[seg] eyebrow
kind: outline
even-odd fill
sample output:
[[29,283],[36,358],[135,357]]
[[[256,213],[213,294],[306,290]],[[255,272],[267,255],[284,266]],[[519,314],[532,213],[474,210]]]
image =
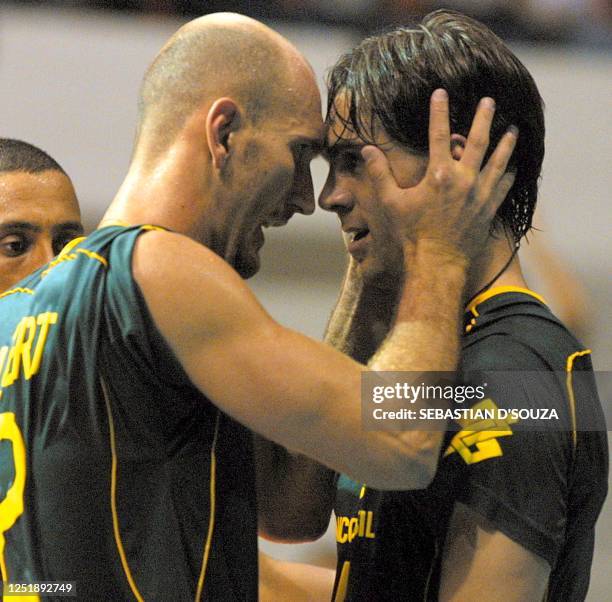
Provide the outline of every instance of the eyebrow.
[[33,232],[39,232],[43,229],[39,226],[30,222],[20,221],[9,221],[7,222],[0,223],[0,230],[4,231],[7,230],[27,230]]
[[[16,221],[0,222],[0,232],[4,232],[14,230],[25,230],[31,232],[38,233],[42,231],[42,228],[38,225],[31,222],[14,220]],[[73,230],[80,232],[84,231],[82,224],[76,221],[70,221],[54,225],[51,232],[55,234],[62,231]]]
[[64,222],[56,225],[52,227],[52,233],[55,234],[62,231],[73,230],[83,234],[84,228],[80,222],[72,221],[69,222]]

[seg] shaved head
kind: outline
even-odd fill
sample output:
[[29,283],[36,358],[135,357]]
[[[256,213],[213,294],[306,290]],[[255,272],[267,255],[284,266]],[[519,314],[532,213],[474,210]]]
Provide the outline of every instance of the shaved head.
[[241,105],[244,118],[254,124],[271,116],[290,111],[299,102],[298,81],[302,87],[305,74],[315,81],[310,67],[298,51],[283,37],[264,25],[250,18],[230,13],[218,13],[197,19],[184,26],[169,40],[145,74],[139,100],[138,142],[145,133],[149,144],[161,152],[173,142],[188,117],[197,109],[218,97],[229,96]]
[[314,72],[306,60],[290,42],[266,26],[250,18],[230,13],[218,13],[199,18],[185,25],[167,42],[145,74],[141,90],[138,133],[129,171],[105,218],[109,221],[125,221],[129,223],[155,223],[185,234],[206,245],[236,268],[243,277],[251,277],[259,268],[258,253],[264,241],[263,228],[286,223],[295,213],[310,214],[314,209],[314,193],[309,163],[321,148],[323,126],[320,95]]

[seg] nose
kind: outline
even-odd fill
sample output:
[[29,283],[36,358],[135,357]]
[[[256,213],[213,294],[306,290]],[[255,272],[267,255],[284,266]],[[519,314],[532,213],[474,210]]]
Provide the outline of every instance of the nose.
[[53,244],[51,239],[46,237],[41,236],[36,243],[34,251],[32,254],[32,260],[37,264],[35,269],[51,261],[55,257],[55,253],[53,249]]
[[324,186],[319,196],[318,203],[321,208],[327,211],[335,212],[339,215],[347,213],[352,209],[354,201],[353,196],[349,188],[343,185],[342,180],[330,172],[327,178]]
[[300,169],[296,171],[293,191],[291,195],[291,203],[294,207],[295,211],[304,215],[312,215],[315,209],[315,203],[313,183],[310,168],[306,167],[305,169]]

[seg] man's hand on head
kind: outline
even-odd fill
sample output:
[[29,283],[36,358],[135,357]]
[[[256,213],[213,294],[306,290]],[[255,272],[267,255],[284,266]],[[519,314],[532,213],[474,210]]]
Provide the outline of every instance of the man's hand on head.
[[376,192],[370,214],[380,216],[370,227],[402,241],[406,253],[418,245],[427,245],[445,254],[471,260],[479,253],[488,236],[491,222],[514,182],[514,175],[505,171],[517,140],[518,130],[513,126],[504,134],[485,166],[480,169],[489,144],[489,134],[495,111],[495,101],[490,98],[483,98],[478,106],[461,159],[452,157],[448,94],[440,88],[431,96],[429,131],[429,163],[424,177],[415,187],[401,188],[394,177],[385,154],[376,146],[365,146],[362,151],[367,171]]

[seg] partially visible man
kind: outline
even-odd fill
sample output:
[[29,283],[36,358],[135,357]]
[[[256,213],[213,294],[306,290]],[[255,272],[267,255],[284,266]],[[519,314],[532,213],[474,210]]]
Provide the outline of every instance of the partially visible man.
[[0,292],[7,290],[27,275],[51,260],[67,242],[83,233],[78,202],[72,182],[60,165],[44,151],[28,143],[16,139],[0,138]]
[[[45,269],[26,278],[19,290],[0,298],[0,430],[13,444],[2,448],[0,486],[10,503],[3,507],[0,540],[4,581],[76,580],[80,599],[257,600],[257,527],[272,536],[294,509],[279,501],[290,474],[280,468],[297,457],[269,444],[257,446],[262,496],[257,500],[252,432],[383,488],[424,487],[435,473],[442,435],[421,430],[396,434],[364,432],[361,427],[361,365],[333,349],[276,324],[242,281],[257,271],[264,226],[284,224],[295,212],[312,213],[315,203],[308,163],[321,145],[322,125],[318,88],[310,65],[287,40],[263,25],[243,16],[212,14],[187,24],[166,44],[145,75],[141,91],[138,132],[129,172],[97,231],[67,249]],[[458,355],[458,319],[467,266],[484,241],[490,221],[512,182],[504,175],[517,135],[508,131],[483,167],[486,138],[494,115],[493,100],[485,100],[475,116],[462,161],[451,160],[447,93],[437,89],[431,99],[431,167],[417,187],[384,186],[377,201],[412,262],[405,286],[422,294],[401,294],[395,325],[371,365],[375,368],[411,369],[411,348],[430,369],[455,370]],[[371,154],[367,164],[376,178],[385,164]],[[328,490],[331,480],[326,472],[318,487]]]
[[[509,166],[517,177],[494,222],[487,244],[471,266],[467,278],[461,368],[468,373],[479,373],[493,397],[474,403],[474,409],[554,409],[561,418],[544,433],[527,432],[509,422],[492,431],[492,421],[466,419],[446,434],[436,478],[424,491],[404,492],[382,491],[341,474],[334,503],[337,525],[338,559],[334,601],[435,600],[575,601],[584,599],[588,586],[596,521],[607,493],[607,440],[589,354],[548,309],[541,297],[527,288],[516,253],[520,240],[530,228],[544,152],[544,123],[541,98],[532,77],[510,50],[483,25],[458,13],[439,11],[426,16],[416,27],[404,27],[367,39],[337,62],[329,74],[327,154],[332,169],[320,199],[321,207],[339,214],[351,258],[342,294],[328,329],[328,342],[360,361],[367,362],[393,322],[403,271],[412,269],[396,241],[378,236],[378,223],[386,218],[370,200],[377,195],[361,153],[364,145],[375,144],[387,158],[390,169],[379,180],[407,187],[418,184],[434,158],[427,134],[428,96],[439,85],[450,91],[452,157],[462,161],[470,151],[464,145],[474,111],[483,95],[496,98],[496,111],[491,130],[492,146],[511,123],[517,125],[521,133]],[[501,381],[505,388],[496,390],[501,378],[497,371],[519,371]],[[527,372],[540,372],[537,394]],[[314,522],[324,525],[329,507]],[[307,499],[302,503],[313,509],[314,503]],[[428,369],[417,361],[417,369]]]

